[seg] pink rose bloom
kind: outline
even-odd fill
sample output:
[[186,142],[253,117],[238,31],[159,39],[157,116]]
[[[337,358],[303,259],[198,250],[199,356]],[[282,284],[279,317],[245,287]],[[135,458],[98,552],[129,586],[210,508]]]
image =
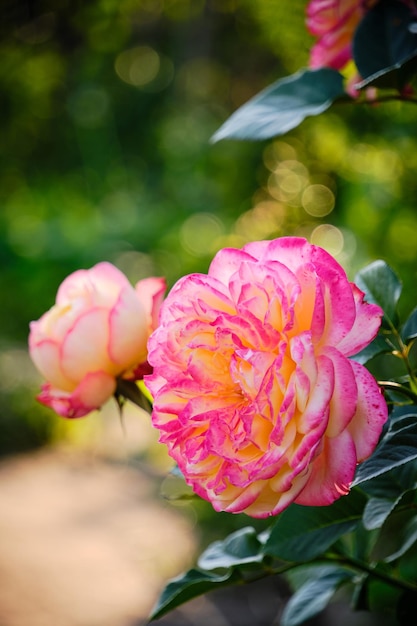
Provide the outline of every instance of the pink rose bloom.
[[379,0],[311,0],[307,8],[307,28],[314,36],[318,37],[318,41],[313,47],[310,54],[310,64],[311,68],[330,67],[338,70],[343,68],[352,57],[351,49],[353,36],[356,28],[367,10]]
[[193,274],[179,280],[161,307],[160,324],[148,342],[149,360],[155,371],[144,380],[154,397],[153,423],[160,431],[160,438],[197,494],[211,502],[216,510],[247,514],[259,518],[277,514],[293,502],[305,505],[328,505],[348,492],[358,464],[373,452],[387,417],[387,406],[375,380],[363,366],[348,358],[364,348],[377,334],[383,312],[379,307],[363,301],[364,294],[348,280],[342,267],[326,252],[303,239],[292,237],[247,244],[243,249],[223,249],[215,256],[207,275]]
[[138,282],[135,289],[121,271],[109,263],[103,262],[88,270],[79,270],[67,277],[59,287],[55,305],[38,320],[30,323],[29,347],[31,358],[47,382],[43,385],[38,400],[62,416],[70,418],[80,417],[98,408],[112,396],[116,389],[116,377],[139,379],[141,368],[147,372],[147,339],[156,326],[156,318],[165,290],[165,281],[160,278],[150,278]]

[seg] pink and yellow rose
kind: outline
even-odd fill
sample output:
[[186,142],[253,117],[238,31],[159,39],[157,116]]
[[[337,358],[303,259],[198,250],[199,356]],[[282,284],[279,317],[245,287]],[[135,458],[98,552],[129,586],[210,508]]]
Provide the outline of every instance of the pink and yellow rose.
[[352,41],[355,30],[368,9],[372,7],[379,0],[311,0],[307,8],[307,29],[319,39],[310,51],[310,64],[311,68],[329,67],[340,70],[352,59]]
[[165,290],[165,281],[160,278],[149,278],[138,282],[134,289],[122,272],[109,263],[103,262],[88,270],[76,271],[65,279],[58,290],[55,305],[38,320],[30,323],[29,347],[31,358],[47,382],[43,385],[38,400],[64,417],[73,418],[80,417],[98,408],[114,394],[118,377],[134,380],[142,377],[144,372],[150,371],[147,361],[147,339],[156,325],[156,318]]
[[383,312],[378,306],[364,302],[364,294],[348,280],[343,269],[328,253],[300,238],[282,238],[276,240],[250,243],[242,249],[223,249],[215,256],[207,275],[195,274],[183,277],[173,288],[161,307],[160,324],[148,341],[149,361],[154,370],[144,381],[154,397],[153,423],[160,431],[160,438],[195,492],[212,503],[215,509],[262,518],[279,513],[292,502],[307,505],[327,505],[348,492],[358,464],[369,456],[376,445],[387,417],[387,406],[375,380],[365,368],[350,357],[366,346],[376,336]]

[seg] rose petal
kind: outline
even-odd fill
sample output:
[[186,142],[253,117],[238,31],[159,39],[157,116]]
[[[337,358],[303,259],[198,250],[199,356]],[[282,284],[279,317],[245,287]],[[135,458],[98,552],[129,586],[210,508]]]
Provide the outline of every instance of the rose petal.
[[325,355],[332,360],[334,371],[334,385],[333,394],[329,405],[330,409],[329,421],[326,433],[326,437],[334,437],[340,434],[350,423],[357,409],[358,397],[358,387],[354,371],[351,362],[333,347],[327,347],[325,351]]
[[355,444],[349,432],[345,430],[336,437],[330,439],[324,436],[322,449],[311,465],[311,473],[305,486],[295,500],[297,504],[312,506],[322,506],[331,504],[341,496],[348,493],[354,476],[357,461]]
[[106,371],[110,374],[117,375],[119,369],[117,365],[110,360],[108,352],[110,326],[107,310],[98,308],[92,308],[79,317],[72,328],[67,334],[61,346],[61,366],[64,374],[73,380],[80,382],[87,374],[99,370]]
[[131,286],[125,275],[113,265],[106,262],[102,262],[87,270],[78,270],[66,278],[58,289],[56,301],[58,305],[63,305],[74,302],[77,298],[90,294],[92,299],[92,303],[98,305],[106,303],[107,306],[111,307],[118,297],[120,290],[125,288]]
[[366,368],[354,361],[351,361],[351,365],[354,372],[358,389],[358,400],[356,412],[347,429],[353,438],[356,448],[357,462],[361,462],[368,458],[375,448],[381,435],[382,429],[388,417],[388,408],[382,393],[376,381]]
[[215,278],[224,285],[228,285],[230,279],[233,275],[240,267],[241,263],[244,261],[253,261],[256,259],[246,252],[245,249],[241,250],[230,248],[226,248],[221,250],[216,254],[209,267],[209,275],[214,278]]
[[136,292],[148,318],[149,331],[153,330],[158,326],[159,318],[159,312],[167,286],[164,278],[150,277],[151,278],[144,279],[138,282],[135,287]]
[[147,357],[148,322],[145,310],[138,298],[134,289],[129,285],[121,291],[115,304],[108,314],[108,353],[111,361],[119,366],[120,371],[126,370],[137,364],[143,363]]
[[64,374],[61,368],[61,358],[60,347],[58,343],[51,340],[44,339],[36,344],[32,334],[30,340],[30,355],[34,363],[44,378],[50,382],[52,386],[56,387],[68,392],[72,391],[76,385],[76,382]]
[[359,352],[373,340],[378,332],[383,314],[383,310],[378,306],[364,302],[364,298],[365,294],[353,284],[351,286],[354,297],[356,309],[356,314],[354,323],[350,331],[337,345],[338,350],[347,356],[351,356]]
[[42,391],[38,398],[41,403],[53,409],[57,414],[67,418],[77,418],[82,417],[99,408],[111,397],[114,392],[116,387],[116,383],[115,379],[104,372],[95,372],[87,375],[76,389],[71,393],[67,393],[54,387],[47,383],[42,386]]

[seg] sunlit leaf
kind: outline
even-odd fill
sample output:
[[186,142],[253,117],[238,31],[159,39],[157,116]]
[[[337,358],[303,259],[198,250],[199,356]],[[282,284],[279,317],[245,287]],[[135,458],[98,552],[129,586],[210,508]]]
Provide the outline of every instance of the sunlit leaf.
[[330,547],[338,538],[354,529],[361,518],[366,501],[366,497],[358,491],[351,491],[349,495],[342,497],[331,505],[323,507],[305,507],[293,504],[280,515],[272,529],[271,534],[264,548],[266,554],[272,555],[287,561],[305,561],[320,555]]
[[303,623],[306,620],[321,612],[326,606],[336,590],[342,583],[351,580],[355,574],[351,571],[337,566],[320,566],[322,567],[311,568],[310,580],[300,587],[290,599],[285,608],[280,623],[283,626],[296,626]]
[[304,70],[285,78],[279,80],[271,85],[255,96],[235,112],[219,129],[212,138],[213,142],[228,138],[261,140],[284,134],[299,125],[306,117],[320,114],[330,107],[335,100],[343,96],[347,98],[343,86],[343,77],[335,70],[328,68],[323,68],[316,70]]

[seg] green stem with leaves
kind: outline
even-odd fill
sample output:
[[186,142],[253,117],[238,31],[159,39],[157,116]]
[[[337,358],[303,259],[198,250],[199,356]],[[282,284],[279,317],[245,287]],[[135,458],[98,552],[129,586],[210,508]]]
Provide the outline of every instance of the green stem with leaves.
[[359,572],[364,573],[377,579],[393,587],[406,591],[417,592],[417,585],[403,579],[395,577],[364,562],[349,556],[334,554],[327,554],[324,558],[328,561],[349,567]]

